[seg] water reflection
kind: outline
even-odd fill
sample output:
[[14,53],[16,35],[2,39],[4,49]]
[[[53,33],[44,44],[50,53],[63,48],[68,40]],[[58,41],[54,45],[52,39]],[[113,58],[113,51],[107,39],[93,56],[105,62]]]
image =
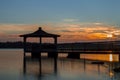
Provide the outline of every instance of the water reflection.
[[[120,63],[114,60],[117,60],[118,56],[114,55],[112,55],[113,61],[109,61],[109,55],[107,54],[103,55],[98,54],[90,55],[91,54],[83,56],[82,55],[80,56],[84,58],[82,59],[72,59],[64,58],[62,57],[63,53],[57,60],[57,64],[56,68],[57,70],[55,74],[54,63],[54,59],[52,58],[42,57],[41,60],[41,69],[40,68],[39,59],[32,59],[29,57],[27,57],[25,61],[25,59],[23,59],[23,53],[22,49],[20,50],[13,49],[13,50],[6,49],[4,50],[0,50],[0,80],[120,80],[120,73],[117,73],[112,70],[112,69],[116,67],[120,67]],[[91,62],[95,61],[99,61],[94,58],[99,58],[99,56],[105,58],[107,58],[108,60],[99,60],[105,63],[103,65],[99,64],[91,64]],[[91,58],[86,60],[84,57],[93,57],[92,61]],[[39,71],[41,70],[41,72]]]
[[23,59],[23,71],[24,75],[29,74],[40,77],[44,74],[57,74],[57,59],[53,58],[52,60],[52,58],[42,57],[42,61],[39,57],[39,59],[32,59],[31,57],[27,57]]
[[109,61],[113,61],[113,55],[111,54],[109,54]]
[[104,60],[105,64],[92,64],[90,63],[94,60],[90,61],[92,60],[81,59],[83,60],[78,59],[74,59],[60,58],[56,59],[56,60],[52,58],[43,57],[40,59],[31,59],[30,57],[26,57],[23,62],[24,63],[23,66],[23,71],[24,75],[31,75],[35,77],[36,78],[38,79],[30,79],[33,80],[49,80],[47,79],[54,80],[59,80],[57,79],[62,80],[89,80],[87,79],[92,80],[117,80],[119,79],[115,78],[116,74],[112,71],[113,67],[115,67],[115,63],[111,61],[112,62],[105,61]]
[[119,61],[119,55],[117,54],[99,54],[95,53],[97,54],[81,54],[80,58],[85,59],[83,58],[93,60],[108,61],[117,62]]

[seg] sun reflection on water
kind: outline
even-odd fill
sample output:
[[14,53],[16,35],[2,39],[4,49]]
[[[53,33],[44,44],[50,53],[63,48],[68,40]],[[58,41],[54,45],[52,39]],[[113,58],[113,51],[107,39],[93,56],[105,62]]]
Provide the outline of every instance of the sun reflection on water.
[[113,60],[113,55],[111,54],[109,54],[109,61],[112,62]]
[[119,55],[117,54],[99,54],[95,53],[97,54],[81,54],[80,57],[81,58],[89,59],[94,60],[106,61],[113,62],[118,62],[119,60]]
[[114,74],[111,70],[109,74],[109,75],[111,79],[114,75]]

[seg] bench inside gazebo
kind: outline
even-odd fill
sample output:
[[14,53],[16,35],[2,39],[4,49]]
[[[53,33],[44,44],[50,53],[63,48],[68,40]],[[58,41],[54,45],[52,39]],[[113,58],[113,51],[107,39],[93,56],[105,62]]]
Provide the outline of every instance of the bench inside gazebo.
[[[23,37],[24,49],[24,58],[26,56],[26,52],[30,52],[32,57],[39,57],[40,56],[42,52],[44,52],[48,53],[48,56],[51,57],[57,57],[57,55],[58,55],[56,51],[57,49],[57,38],[61,36],[60,35],[48,33],[44,31],[43,31],[41,27],[39,27],[39,29],[32,33],[20,35],[20,37]],[[39,43],[37,44],[32,44],[32,46],[27,46],[26,42],[27,44],[27,39],[29,38],[39,38]],[[42,38],[53,38],[54,39],[54,43],[52,44],[42,44]]]

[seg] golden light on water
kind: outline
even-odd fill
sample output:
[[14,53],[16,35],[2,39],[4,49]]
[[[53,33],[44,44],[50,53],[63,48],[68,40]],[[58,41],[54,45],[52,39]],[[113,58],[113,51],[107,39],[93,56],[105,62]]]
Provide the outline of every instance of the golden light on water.
[[109,61],[113,61],[113,55],[111,53],[109,56]]
[[114,73],[110,71],[109,75],[111,76],[109,77],[113,77],[114,75]]
[[118,54],[81,54],[80,57],[82,58],[94,60],[107,61],[114,62],[118,62],[119,61],[119,57]]

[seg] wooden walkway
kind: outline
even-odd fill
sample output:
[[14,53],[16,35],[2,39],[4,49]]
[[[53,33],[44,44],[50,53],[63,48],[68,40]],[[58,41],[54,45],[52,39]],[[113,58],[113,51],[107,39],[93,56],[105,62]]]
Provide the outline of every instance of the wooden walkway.
[[[36,53],[37,52],[45,53],[50,52],[63,53],[63,54],[68,53],[78,53],[83,54],[81,53],[86,54],[120,54],[120,51],[116,51],[108,50],[110,51],[106,50],[100,51],[96,50],[98,51],[92,50],[87,50],[73,49],[66,49],[62,48],[64,49],[45,49],[39,50],[41,49],[36,49]],[[32,49],[27,49],[26,52],[32,52]]]
[[[72,48],[62,47],[63,48],[58,47],[46,48],[34,47],[36,48],[26,48],[24,53],[24,57],[25,57],[25,53],[31,53],[32,58],[33,57],[35,57],[39,58],[39,55],[42,54],[47,53],[48,55],[48,57],[53,57],[57,58],[58,56],[58,54],[68,54],[68,56],[66,57],[71,58],[80,58],[80,55],[83,54],[118,54],[120,56],[120,51],[116,50],[102,50],[88,49],[83,49],[85,48],[81,49],[75,48],[76,47]],[[120,59],[120,57],[118,58]]]

